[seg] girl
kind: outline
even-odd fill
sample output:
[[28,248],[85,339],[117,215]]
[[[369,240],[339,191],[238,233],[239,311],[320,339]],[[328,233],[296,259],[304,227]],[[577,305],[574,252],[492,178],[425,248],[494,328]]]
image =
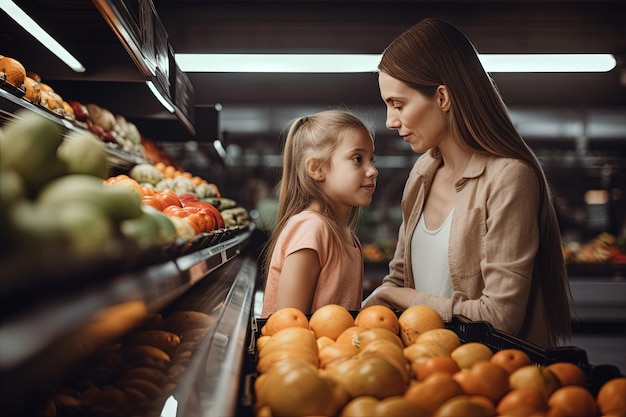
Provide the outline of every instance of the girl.
[[473,44],[455,27],[439,19],[425,19],[398,37],[385,50],[379,65],[379,86],[382,98],[387,106],[387,127],[396,131],[415,153],[424,153],[416,162],[406,183],[402,199],[403,220],[399,232],[397,248],[382,284],[362,305],[384,304],[400,310],[415,304],[426,304],[436,309],[446,321],[456,314],[491,323],[497,329],[544,346],[550,346],[567,340],[571,335],[570,295],[557,218],[547,182],[538,160],[517,132],[494,84],[482,67]]
[[262,317],[266,317],[276,310],[285,307],[295,307],[307,314],[326,304],[339,304],[350,310],[359,310],[363,293],[363,258],[360,243],[355,231],[361,207],[370,204],[375,189],[378,172],[374,165],[374,145],[372,133],[360,119],[345,111],[327,110],[308,117],[301,117],[292,123],[284,144],[282,180],[280,184],[278,218],[277,224],[266,246],[265,265],[266,286],[264,292]]

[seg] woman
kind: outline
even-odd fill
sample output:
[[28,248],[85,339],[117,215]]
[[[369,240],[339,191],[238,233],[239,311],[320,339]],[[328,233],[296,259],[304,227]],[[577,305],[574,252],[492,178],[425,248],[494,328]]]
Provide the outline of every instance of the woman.
[[387,106],[387,127],[396,130],[415,153],[423,153],[416,162],[407,181],[401,202],[403,215],[396,251],[382,284],[361,305],[384,304],[400,310],[416,304],[426,304],[436,309],[446,321],[454,315],[462,315],[472,320],[489,322],[497,329],[543,346],[552,346],[568,340],[571,335],[570,296],[557,219],[548,185],[539,161],[515,129],[506,107],[488,74],[484,71],[473,44],[453,25],[439,19],[424,19],[395,39],[384,52],[379,67],[379,86],[382,98]]

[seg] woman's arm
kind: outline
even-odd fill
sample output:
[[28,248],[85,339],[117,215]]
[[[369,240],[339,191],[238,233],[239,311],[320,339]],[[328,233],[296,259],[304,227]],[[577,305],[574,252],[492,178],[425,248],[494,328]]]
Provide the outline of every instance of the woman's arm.
[[276,309],[288,307],[295,307],[307,314],[311,313],[311,308],[317,282],[321,269],[319,258],[317,252],[311,249],[301,249],[287,256],[284,262],[279,282]]

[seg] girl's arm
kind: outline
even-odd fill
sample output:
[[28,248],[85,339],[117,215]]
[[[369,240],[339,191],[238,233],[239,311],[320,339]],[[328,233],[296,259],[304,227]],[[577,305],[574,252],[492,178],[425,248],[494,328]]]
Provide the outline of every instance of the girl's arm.
[[299,309],[306,314],[310,314],[317,282],[321,269],[319,258],[317,252],[311,249],[301,249],[287,256],[284,262],[279,282],[276,309],[288,307],[294,307]]

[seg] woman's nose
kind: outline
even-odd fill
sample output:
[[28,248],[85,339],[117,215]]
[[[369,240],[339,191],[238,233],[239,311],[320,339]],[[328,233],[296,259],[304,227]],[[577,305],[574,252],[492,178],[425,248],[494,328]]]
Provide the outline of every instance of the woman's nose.
[[399,120],[399,119],[388,112],[387,114],[386,121],[386,126],[388,129],[393,130],[398,129],[400,125]]

